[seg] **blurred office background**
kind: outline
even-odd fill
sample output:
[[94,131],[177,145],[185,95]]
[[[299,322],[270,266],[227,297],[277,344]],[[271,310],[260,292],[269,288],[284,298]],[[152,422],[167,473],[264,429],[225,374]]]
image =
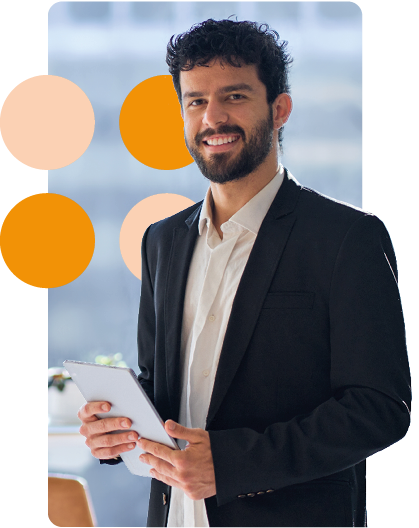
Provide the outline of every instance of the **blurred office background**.
[[[361,207],[361,12],[356,4],[348,2],[58,2],[49,10],[49,74],[64,77],[76,83],[89,97],[95,113],[96,126],[92,142],[80,159],[67,167],[49,172],[49,191],[67,196],[84,208],[93,223],[96,239],[95,251],[90,265],[78,279],[65,286],[49,290],[49,367],[61,366],[65,359],[92,361],[99,355],[122,354],[124,361],[138,373],[136,354],[136,323],[141,283],[125,266],[119,250],[119,233],[123,220],[133,206],[146,197],[159,193],[177,193],[199,202],[209,186],[194,164],[178,170],[156,170],[141,164],[126,150],[119,133],[119,113],[124,99],[135,86],[149,77],[168,73],[165,61],[166,43],[172,35],[185,31],[193,24],[209,18],[221,19],[233,15],[239,20],[266,22],[289,42],[289,50],[294,59],[290,75],[293,111],[284,131],[284,153],[282,162],[301,183],[339,200]],[[99,526],[142,526],[146,523],[149,479],[132,476],[123,464],[111,467],[100,465],[75,437],[69,444],[58,435],[51,435],[50,471],[77,473],[87,479]],[[161,135],[155,138],[163,150],[170,133],[162,122]]]

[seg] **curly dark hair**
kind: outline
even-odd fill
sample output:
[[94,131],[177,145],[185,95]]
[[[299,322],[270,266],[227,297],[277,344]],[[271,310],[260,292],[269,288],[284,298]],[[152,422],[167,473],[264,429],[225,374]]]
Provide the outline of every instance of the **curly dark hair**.
[[[274,30],[270,29],[268,24],[247,21],[219,20],[210,19],[193,26],[190,30],[177,36],[173,35],[167,46],[166,60],[180,104],[182,104],[180,82],[180,72],[190,70],[197,66],[207,66],[209,62],[216,58],[235,67],[239,67],[243,64],[256,64],[259,79],[267,88],[267,103],[271,105],[278,95],[282,93],[289,93],[288,74],[292,59],[286,50],[288,42],[279,40],[279,34]],[[280,146],[282,142],[282,128],[277,136]]]

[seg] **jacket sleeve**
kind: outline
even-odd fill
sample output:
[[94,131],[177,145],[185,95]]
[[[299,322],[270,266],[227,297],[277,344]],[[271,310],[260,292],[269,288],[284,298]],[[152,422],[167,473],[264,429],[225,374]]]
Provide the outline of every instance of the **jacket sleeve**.
[[331,365],[330,378],[333,395],[309,413],[297,416],[286,422],[274,423],[261,433],[246,428],[216,431],[209,431],[215,470],[218,506],[222,505],[244,494],[270,489],[274,490],[334,474],[350,467],[399,440],[405,435],[410,423],[410,378],[407,357],[402,309],[398,290],[396,261],[389,235],[381,221],[371,215],[365,215],[352,224],[342,242],[335,264],[330,289],[329,304]]

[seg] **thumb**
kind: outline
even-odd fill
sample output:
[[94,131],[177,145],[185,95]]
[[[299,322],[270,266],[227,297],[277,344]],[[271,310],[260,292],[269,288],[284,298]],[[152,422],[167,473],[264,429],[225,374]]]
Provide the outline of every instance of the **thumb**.
[[189,443],[193,443],[201,440],[200,429],[196,429],[190,428],[185,427],[172,420],[167,420],[165,423],[165,429],[168,434],[174,438],[188,441]]

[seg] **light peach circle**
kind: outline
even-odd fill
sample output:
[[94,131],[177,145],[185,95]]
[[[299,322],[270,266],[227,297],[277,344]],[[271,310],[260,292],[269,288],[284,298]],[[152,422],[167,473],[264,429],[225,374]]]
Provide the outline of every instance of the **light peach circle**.
[[13,156],[23,163],[33,168],[48,170],[61,168],[74,162],[85,152],[93,137],[95,122],[93,108],[86,94],[74,83],[64,78],[50,75],[42,75],[27,79],[13,89],[5,100],[0,116],[0,128],[4,143]]
[[166,193],[168,194],[156,194],[145,199],[136,204],[129,212],[125,218],[120,231],[120,249],[122,257],[127,267],[137,278],[141,280],[141,243],[143,235],[148,226],[158,221],[173,215],[189,207],[195,203],[191,200],[181,195]]

